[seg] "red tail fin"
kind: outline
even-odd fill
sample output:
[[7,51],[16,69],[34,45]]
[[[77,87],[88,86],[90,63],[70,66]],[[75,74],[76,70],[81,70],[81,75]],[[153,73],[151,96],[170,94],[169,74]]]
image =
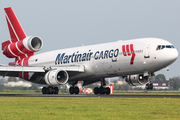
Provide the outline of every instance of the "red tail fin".
[[13,39],[17,39],[15,40],[20,41],[24,39],[25,37],[26,39],[26,36],[22,28],[15,15],[11,7],[7,7],[9,8],[4,8],[6,14],[5,14],[8,25],[9,30],[11,38],[11,40]]
[[38,37],[33,36],[26,37],[26,36],[23,30],[14,13],[11,7],[7,7],[9,8],[5,8],[5,14],[8,26],[11,39],[11,40],[6,41],[2,43],[2,47],[3,53],[6,57],[11,58],[15,58],[15,63],[10,64],[12,65],[16,65],[14,64],[19,63],[19,65],[27,65],[28,58],[33,55],[35,54],[33,53],[39,51],[42,47],[43,43],[41,39]]

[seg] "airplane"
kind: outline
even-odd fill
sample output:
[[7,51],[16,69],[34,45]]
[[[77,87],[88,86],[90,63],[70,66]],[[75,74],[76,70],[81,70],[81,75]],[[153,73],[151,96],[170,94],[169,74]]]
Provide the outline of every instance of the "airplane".
[[174,46],[169,42],[165,40],[157,38],[144,38],[128,40],[119,40],[114,42],[92,45],[56,50],[34,55],[34,53],[40,50],[43,46],[43,42],[41,38],[37,36],[26,36],[11,7],[6,7],[8,8],[4,8],[7,22],[11,39],[2,43],[2,47],[3,53],[6,57],[11,58],[15,58],[15,62],[10,62],[9,65],[0,65],[0,76],[6,76],[19,77],[30,82],[39,84],[43,84],[47,86],[42,88],[42,94],[58,94],[59,90],[57,86],[62,85],[69,83],[72,86],[68,89],[70,94],[79,94],[79,88],[75,86],[79,81],[83,81],[83,86],[94,83],[100,81],[102,86],[94,88],[94,94],[103,94],[110,95],[110,88],[103,87],[106,85],[105,78],[110,77],[122,76],[127,83],[132,86],[146,85],[146,89],[153,89],[153,85],[149,81],[149,77],[154,75],[154,72],[158,71],[165,68],[171,64],[176,60],[178,56],[178,52]]

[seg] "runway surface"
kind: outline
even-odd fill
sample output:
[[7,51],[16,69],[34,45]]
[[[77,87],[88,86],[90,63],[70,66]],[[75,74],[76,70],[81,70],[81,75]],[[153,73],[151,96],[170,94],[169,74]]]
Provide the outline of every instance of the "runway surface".
[[122,98],[120,97],[133,98],[180,98],[180,95],[95,95],[89,94],[91,95],[85,94],[74,95],[66,94],[60,94],[56,95],[52,94],[53,95],[49,94],[44,94],[46,95],[42,94],[0,94],[0,97],[113,97],[111,98],[116,97]]

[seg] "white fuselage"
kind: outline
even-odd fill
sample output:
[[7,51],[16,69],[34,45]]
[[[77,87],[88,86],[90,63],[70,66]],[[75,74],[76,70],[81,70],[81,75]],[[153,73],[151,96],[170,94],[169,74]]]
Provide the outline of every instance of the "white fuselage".
[[[29,66],[67,66],[74,66],[79,65],[84,66],[85,72],[69,78],[69,80],[92,80],[101,78],[119,76],[123,76],[135,74],[144,74],[145,72],[152,73],[168,66],[176,60],[178,56],[178,53],[176,49],[172,47],[172,44],[164,40],[155,38],[144,38],[140,39],[136,39],[132,40],[120,41],[108,43],[93,45],[78,47],[66,49],[57,50],[31,56],[28,62]],[[171,48],[164,48],[160,50],[156,50],[158,45],[171,46]]]

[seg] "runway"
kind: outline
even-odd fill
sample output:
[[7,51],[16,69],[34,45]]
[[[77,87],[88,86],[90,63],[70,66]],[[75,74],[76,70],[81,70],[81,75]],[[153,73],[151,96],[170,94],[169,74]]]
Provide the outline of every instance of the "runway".
[[76,95],[64,94],[60,94],[56,95],[52,94],[44,94],[46,95],[42,94],[0,94],[0,97],[104,97],[102,98],[110,97],[114,98],[114,97],[118,98],[116,97],[123,98],[180,98],[180,95],[95,95],[89,94],[91,95],[87,94],[80,94]]

